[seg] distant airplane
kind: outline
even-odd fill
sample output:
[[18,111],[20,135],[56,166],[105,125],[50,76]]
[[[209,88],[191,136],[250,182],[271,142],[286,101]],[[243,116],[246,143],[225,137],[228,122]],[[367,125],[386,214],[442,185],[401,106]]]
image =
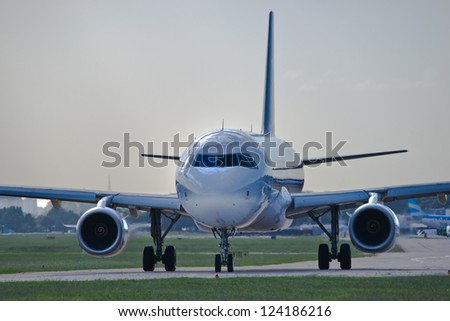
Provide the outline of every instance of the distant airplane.
[[442,234],[447,234],[447,227],[450,227],[450,215],[443,215],[429,214],[425,213],[415,199],[408,199],[408,213],[403,215],[404,220],[406,218],[408,222],[413,221],[416,226],[421,226],[424,228],[428,228],[435,229],[442,232]]
[[448,227],[450,227],[450,215],[435,215],[427,214],[422,217],[422,223],[426,225],[428,228],[432,228],[443,232],[438,232],[440,233],[444,233],[447,235],[449,235]]
[[411,216],[412,219],[421,221],[425,225],[430,228],[441,230],[445,230],[448,225],[450,225],[450,215],[443,215],[431,214],[425,213],[415,199],[408,199],[408,212]]
[[[93,203],[97,205],[83,214],[77,224],[78,241],[83,250],[94,256],[111,256],[120,252],[126,244],[128,231],[127,223],[120,213],[116,211],[117,207],[128,208],[132,216],[136,216],[139,210],[147,211],[150,217],[151,233],[155,246],[146,246],[143,251],[143,270],[153,272],[156,263],[161,261],[167,271],[174,271],[176,267],[176,249],[170,245],[164,248],[165,236],[182,215],[190,216],[201,230],[211,232],[220,238],[221,253],[215,256],[215,271],[219,273],[224,265],[230,273],[234,270],[234,258],[229,249],[229,237],[238,232],[260,232],[287,229],[294,218],[308,216],[320,227],[329,238],[331,249],[328,244],[320,244],[318,252],[318,264],[320,269],[328,269],[332,260],[338,260],[342,269],[351,269],[351,256],[349,244],[342,244],[339,249],[339,211],[357,207],[351,216],[348,226],[352,243],[361,251],[372,253],[388,251],[395,244],[399,229],[398,219],[393,211],[382,203],[386,201],[433,195],[442,197],[450,192],[450,182],[394,187],[333,192],[302,193],[304,182],[304,167],[318,164],[406,152],[406,150],[399,150],[343,156],[330,156],[293,162],[294,149],[287,143],[275,137],[275,129],[273,84],[273,12],[269,16],[268,40],[262,130],[260,134],[230,129],[214,130],[199,137],[188,147],[181,157],[170,155],[144,155],[149,157],[179,160],[181,164],[176,171],[176,194],[156,195],[22,187],[0,186],[0,195],[46,199],[51,199],[53,206],[60,206],[60,201],[69,201]],[[331,228],[327,229],[318,219],[327,212],[331,212]],[[173,223],[163,232],[160,219],[163,215],[169,217]]]
[[419,220],[423,217],[424,213],[422,210],[422,209],[415,199],[409,199],[408,202],[408,212],[410,217],[415,220]]

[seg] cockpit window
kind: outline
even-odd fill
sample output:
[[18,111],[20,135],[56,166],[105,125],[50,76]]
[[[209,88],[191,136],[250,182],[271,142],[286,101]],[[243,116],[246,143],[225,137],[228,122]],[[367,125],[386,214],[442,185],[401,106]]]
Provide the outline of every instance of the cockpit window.
[[247,154],[240,154],[239,162],[239,166],[250,168],[257,168],[257,165],[253,157]]
[[192,166],[197,167],[220,167],[218,168],[227,167],[237,167],[237,166],[256,169],[257,165],[254,159],[251,155],[247,154],[236,153],[223,155],[204,154],[198,153],[193,161]]

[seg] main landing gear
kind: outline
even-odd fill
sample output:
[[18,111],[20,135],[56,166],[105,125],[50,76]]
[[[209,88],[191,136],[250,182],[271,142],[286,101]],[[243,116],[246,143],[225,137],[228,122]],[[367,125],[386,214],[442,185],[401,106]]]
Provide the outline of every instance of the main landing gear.
[[349,244],[341,244],[339,253],[338,251],[339,233],[339,207],[334,205],[331,209],[331,232],[319,221],[319,217],[325,214],[327,212],[324,212],[318,215],[314,213],[310,213],[309,215],[329,238],[331,245],[331,252],[330,252],[328,244],[320,244],[318,252],[318,263],[319,269],[324,270],[329,269],[331,261],[337,259],[340,263],[340,268],[346,270],[351,269],[351,252]]
[[215,272],[220,273],[222,269],[222,266],[226,266],[228,272],[234,272],[234,259],[233,254],[229,253],[229,249],[230,245],[228,239],[229,237],[234,235],[236,232],[235,228],[231,229],[224,228],[218,229],[214,228],[212,231],[215,237],[219,236],[221,238],[221,242],[219,246],[221,249],[221,254],[216,254],[215,259]]
[[151,209],[149,214],[151,227],[151,233],[156,249],[152,246],[146,246],[143,251],[143,271],[154,271],[157,262],[162,261],[166,271],[176,271],[176,251],[175,247],[170,245],[166,247],[163,254],[163,242],[165,237],[180,217],[179,213],[173,217],[165,216],[171,219],[171,223],[162,235],[162,214],[160,209]]

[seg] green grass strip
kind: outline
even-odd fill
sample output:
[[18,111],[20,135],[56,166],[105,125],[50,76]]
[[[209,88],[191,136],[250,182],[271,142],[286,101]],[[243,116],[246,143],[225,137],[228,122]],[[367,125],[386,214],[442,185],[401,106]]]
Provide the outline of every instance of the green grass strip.
[[0,300],[56,300],[60,301],[83,300],[100,300],[104,301],[115,300],[131,300],[135,301],[148,300],[178,301],[239,300],[257,300],[270,301],[274,300],[289,301],[329,300],[334,301],[347,300],[364,301],[390,301],[394,300],[411,301],[450,301],[450,276],[385,277],[366,278],[352,277],[281,277],[247,278],[221,278],[203,279],[187,278],[165,279],[111,281],[25,282],[14,282],[0,283]]

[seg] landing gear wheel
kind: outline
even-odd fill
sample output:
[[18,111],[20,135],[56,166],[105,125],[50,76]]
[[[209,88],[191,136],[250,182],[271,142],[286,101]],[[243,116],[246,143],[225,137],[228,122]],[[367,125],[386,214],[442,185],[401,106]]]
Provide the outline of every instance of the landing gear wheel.
[[155,267],[156,258],[154,248],[151,246],[146,246],[148,247],[144,247],[143,254],[143,270],[146,271],[154,271]]
[[172,271],[172,272],[176,270],[176,251],[174,246],[167,246],[164,253],[163,257],[163,261],[165,268],[166,271]]
[[228,254],[227,261],[227,271],[229,272],[233,272],[234,270],[234,258],[232,254]]
[[215,271],[216,273],[220,273],[221,271],[221,266],[222,261],[221,256],[220,254],[216,254],[215,257]]
[[329,269],[330,263],[330,257],[329,246],[326,244],[321,244],[319,245],[318,256],[318,263],[319,269],[324,270],[325,270]]
[[351,269],[351,254],[350,245],[348,244],[343,244],[340,246],[340,250],[339,257],[340,265],[341,269],[347,270]]

